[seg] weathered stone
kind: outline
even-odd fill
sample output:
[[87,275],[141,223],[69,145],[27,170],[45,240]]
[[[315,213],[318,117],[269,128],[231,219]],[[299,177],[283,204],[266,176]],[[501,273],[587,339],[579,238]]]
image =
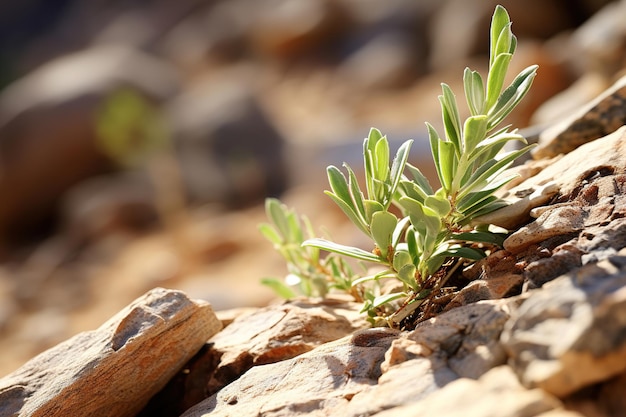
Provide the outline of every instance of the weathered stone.
[[37,356],[13,373],[0,380],[0,416],[134,416],[202,346],[206,340],[221,329],[221,324],[208,303],[190,300],[183,292],[156,288],[136,300],[96,330],[82,333]]
[[[582,257],[585,252],[578,247],[579,239],[574,238],[550,250],[548,241],[542,242],[541,246],[535,246],[533,249],[539,252],[548,252],[546,257],[539,257],[539,259],[532,260],[525,266],[523,275],[525,279],[523,291],[540,287],[547,282],[578,267],[582,266]],[[533,247],[528,251],[532,253]]]
[[[510,229],[514,229],[530,219],[533,213],[537,218],[545,211],[557,209],[554,205],[539,209],[537,208],[557,196],[566,201],[570,197],[574,199],[581,186],[601,177],[626,173],[626,127],[622,127],[610,135],[581,146],[547,166],[538,173],[505,192],[501,197],[512,205],[484,216],[479,217],[474,221],[489,223]],[[588,222],[579,225],[574,218],[576,208],[569,207],[561,209],[551,219],[556,229],[578,231],[582,225],[588,226]],[[517,249],[524,239],[519,239],[513,234],[505,245],[513,244]],[[561,232],[541,231],[546,236]],[[519,234],[529,235],[528,230],[524,229]],[[611,188],[609,183],[604,188]]]
[[539,141],[539,146],[532,151],[533,157],[537,159],[554,157],[559,154],[570,152],[583,144],[608,135],[618,129],[626,123],[625,103],[626,99],[626,75],[594,100],[567,119],[541,133]]
[[[611,86],[611,81],[607,77],[594,72],[584,74],[563,91],[549,98],[539,106],[532,116],[531,123],[535,126],[539,126],[541,135],[541,126],[545,130],[546,127],[555,125],[571,115],[576,113],[590,102],[596,98]],[[562,42],[566,45],[558,45],[560,48],[569,46],[569,42]]]
[[361,328],[369,326],[358,312],[361,306],[357,303],[329,299],[320,302],[301,300],[259,309],[249,314],[244,314],[238,317],[221,332],[214,336],[210,341],[213,345],[213,350],[221,356],[219,365],[207,382],[208,393],[212,394],[237,378],[253,366],[271,363],[289,359],[311,350],[324,343],[339,339]]
[[[391,30],[375,37],[347,58],[338,69],[339,73],[347,82],[366,89],[379,88],[402,87],[414,82],[417,71],[414,56],[415,52],[412,40],[407,34],[395,32]],[[368,65],[372,62],[378,62],[378,66]]]
[[512,273],[498,275],[485,277],[471,282],[460,290],[446,306],[445,310],[449,310],[453,308],[483,300],[491,300],[503,298],[513,295],[521,288],[524,280],[524,276],[520,274]]
[[496,301],[475,304],[458,308],[422,323],[413,331],[403,333],[393,340],[390,347],[385,354],[385,359],[381,366],[383,373],[376,384],[355,395],[347,409],[340,414],[353,417],[368,415],[420,400],[460,377],[477,378],[493,367],[505,363],[506,359],[498,341],[499,336],[508,317],[508,307],[505,302]]
[[448,417],[453,417],[461,415],[465,417],[535,417],[541,413],[560,408],[561,405],[557,399],[539,389],[527,390],[520,385],[516,377],[508,366],[499,366],[489,371],[477,380],[461,378],[448,384],[436,392],[412,404],[407,404],[374,414],[375,417],[392,417],[396,416],[417,417],[429,416]]
[[265,57],[284,60],[300,57],[305,53],[313,52],[334,37],[341,36],[347,23],[345,14],[338,2],[326,0],[322,1],[302,0],[291,1],[265,2],[265,6],[259,12],[250,29],[251,44],[255,51]]
[[563,402],[568,409],[577,411],[586,416],[621,416],[626,408],[626,398],[623,393],[626,392],[626,372],[615,377],[575,392],[563,399]]
[[547,203],[553,197],[558,193],[558,185],[553,182],[549,182],[538,186],[519,186],[506,193],[503,198],[509,205],[497,211],[478,217],[473,220],[473,224],[493,224],[508,229],[512,229],[527,220],[532,209]]
[[562,398],[588,385],[604,380],[623,372],[626,368],[626,341],[624,329],[626,325],[626,252],[621,250],[620,254],[603,261],[585,266],[544,285],[540,291],[532,292],[515,313],[513,318],[508,322],[502,336],[502,341],[510,358],[509,362],[524,385],[531,388],[539,387]]
[[547,210],[535,221],[517,230],[506,239],[503,247],[510,252],[518,252],[526,246],[541,242],[553,237],[563,235],[580,232],[584,226],[584,210],[580,207],[567,204],[562,206],[549,206]]
[[206,400],[185,412],[182,417],[218,416],[289,415],[345,415],[342,411],[356,394],[376,382],[381,374],[380,365],[393,336],[380,338],[364,346],[357,345],[351,336],[326,344],[294,358],[270,364],[253,367],[237,380]]
[[574,411],[561,409],[554,409],[556,410],[551,410],[537,415],[536,417],[585,417],[585,415]]

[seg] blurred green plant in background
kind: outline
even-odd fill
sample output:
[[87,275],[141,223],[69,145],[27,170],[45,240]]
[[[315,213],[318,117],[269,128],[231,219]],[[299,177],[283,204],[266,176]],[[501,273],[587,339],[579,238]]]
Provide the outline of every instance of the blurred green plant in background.
[[146,168],[155,191],[155,203],[164,226],[171,236],[177,251],[183,261],[181,274],[186,269],[192,268],[195,263],[194,250],[186,235],[186,202],[180,170],[173,149],[172,139],[165,119],[157,106],[140,94],[130,89],[120,89],[112,93],[104,100],[96,117],[96,128],[99,146],[106,155],[126,169]]

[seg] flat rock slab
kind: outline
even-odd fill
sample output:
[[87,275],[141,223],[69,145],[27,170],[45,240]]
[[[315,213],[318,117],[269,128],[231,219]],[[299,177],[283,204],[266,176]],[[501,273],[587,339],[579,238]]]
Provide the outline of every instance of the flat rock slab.
[[0,380],[0,416],[58,417],[74,416],[112,416],[119,417],[136,415],[146,404],[203,345],[208,339],[223,327],[207,302],[190,300],[183,292],[156,288],[136,300],[96,330],[81,333],[37,356],[13,373]]
[[381,374],[380,365],[384,359],[384,355],[396,333],[391,331],[384,337],[373,338],[371,342],[364,343],[359,337],[348,336],[337,341],[328,343],[294,358],[270,364],[255,366],[237,380],[186,412],[180,417],[221,416],[300,415],[314,416],[333,415],[345,415],[337,411],[345,408],[354,395],[371,385],[375,384]]
[[344,300],[328,298],[324,300],[297,299],[278,305],[271,305],[240,316],[220,332],[210,339],[213,352],[220,357],[219,364],[207,382],[208,393],[212,394],[236,379],[253,366],[267,364],[289,359],[311,350],[325,343],[339,339],[356,331],[369,326],[359,311],[361,304]]
[[[373,415],[373,417],[393,417],[397,416],[410,417],[436,416],[441,417],[498,417],[505,416],[528,417],[544,416],[544,413],[557,412],[561,406],[560,402],[555,398],[539,389],[527,390],[520,385],[514,373],[506,366],[500,366],[492,369],[477,380],[466,378],[461,378],[450,383],[431,395],[417,402],[390,409]],[[577,413],[570,414],[554,414],[555,417],[583,417]]]

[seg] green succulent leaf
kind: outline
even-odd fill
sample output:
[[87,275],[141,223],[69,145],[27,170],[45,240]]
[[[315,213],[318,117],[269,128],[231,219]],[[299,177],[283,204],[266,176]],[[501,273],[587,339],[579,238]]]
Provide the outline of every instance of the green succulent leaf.
[[496,176],[510,165],[513,161],[533,147],[532,145],[518,150],[509,152],[501,156],[500,160],[491,160],[476,171],[474,175],[469,179],[468,184],[459,194],[459,198],[462,198],[471,192],[484,189],[487,184],[489,179]]
[[462,258],[475,261],[485,258],[485,254],[482,250],[466,247],[460,246],[462,247],[450,247],[440,253],[437,254],[438,257],[451,257]]
[[282,238],[279,234],[274,227],[267,223],[263,223],[258,226],[258,229],[265,238],[275,245],[279,245],[284,242]]
[[387,258],[389,250],[392,244],[392,237],[398,222],[398,220],[394,214],[386,211],[380,211],[373,214],[370,227],[373,238],[383,257]]
[[410,149],[414,141],[410,140],[403,143],[397,152],[392,163],[390,174],[390,178],[391,184],[388,192],[389,196],[388,200],[385,205],[386,210],[389,206],[402,178],[402,175],[407,163],[409,157]]
[[312,246],[326,251],[341,254],[356,259],[377,263],[383,263],[386,261],[370,252],[357,248],[340,244],[320,238],[315,238],[313,239],[309,239],[303,242],[303,246]]
[[411,174],[413,178],[413,182],[418,186],[422,193],[422,194],[427,195],[433,194],[434,192],[428,180],[424,174],[416,167],[408,163],[407,162],[406,167]]
[[511,23],[508,13],[504,7],[497,5],[493,14],[491,23],[490,28],[490,60],[489,65],[491,69],[492,65],[497,55],[498,40],[499,41],[501,32]]
[[397,271],[398,271],[404,266],[409,264],[413,265],[413,261],[411,256],[409,252],[407,251],[399,250],[401,251],[397,251],[394,253],[393,262],[393,268]]
[[394,277],[393,271],[391,270],[385,270],[375,274],[363,276],[358,278],[353,281],[352,286],[354,287],[370,281],[377,281],[381,279],[382,278],[390,278]]
[[397,293],[393,293],[381,295],[376,297],[372,303],[372,308],[376,308],[396,300],[407,296],[407,294],[403,292],[395,292]]
[[384,211],[384,206],[380,203],[378,201],[372,200],[364,200],[365,215],[367,222],[371,225],[372,220],[375,213]]
[[439,96],[442,110],[442,114],[446,135],[449,140],[454,146],[455,151],[458,156],[461,152],[461,123],[458,109],[455,96],[450,88],[447,84],[442,83],[442,87],[443,95]]
[[449,214],[452,208],[450,202],[445,197],[441,197],[436,195],[426,197],[423,205],[431,209],[439,216],[443,218]]
[[331,165],[327,168],[327,172],[328,178],[332,193],[336,198],[341,200],[347,205],[354,211],[352,199],[349,186],[345,176],[337,167]]
[[352,207],[343,200],[338,197],[334,194],[328,191],[325,191],[325,194],[329,196],[340,208],[349,219],[362,231],[368,236],[370,232],[367,225],[364,220],[356,213]]
[[468,223],[477,218],[495,211],[501,208],[508,206],[508,203],[502,200],[492,196],[489,200],[488,203],[482,206],[474,212],[471,212],[464,222],[464,223]]
[[439,165],[441,174],[440,179],[443,187],[447,190],[451,189],[453,179],[456,172],[457,164],[457,160],[455,154],[455,147],[453,143],[447,141],[439,140]]
[[466,119],[464,126],[464,141],[465,145],[464,150],[467,153],[471,153],[480,142],[484,140],[487,131],[488,119],[486,115],[479,115],[475,116],[472,116]]
[[417,270],[416,266],[411,263],[408,263],[399,268],[397,273],[397,277],[405,284],[409,287],[414,290],[418,288],[417,282],[415,278]]
[[265,205],[265,210],[268,217],[273,223],[277,227],[278,231],[284,238],[288,238],[290,234],[290,229],[289,224],[285,210],[277,199],[267,199]]
[[493,159],[509,141],[518,141],[526,144],[526,139],[522,136],[516,133],[516,131],[510,132],[505,131],[490,137],[482,141],[469,155],[468,160],[471,163],[484,160]]
[[[492,109],[499,97],[503,87],[507,70],[513,55],[506,53],[508,54],[501,54],[497,56],[487,78],[487,96],[486,107],[491,114]],[[494,125],[492,122],[490,125]]]
[[410,217],[405,217],[401,219],[400,219],[397,224],[392,234],[392,240],[391,245],[393,248],[397,248],[400,243],[400,241],[402,238],[405,230],[410,221]]
[[520,73],[506,89],[497,99],[494,106],[489,111],[489,125],[488,130],[498,125],[517,105],[525,96],[531,87],[537,71],[538,66],[534,65],[528,67]]
[[502,246],[504,239],[502,235],[489,232],[479,231],[475,231],[456,233],[451,234],[451,240],[456,240],[462,242],[470,242],[483,243],[495,245]]
[[509,22],[506,26],[502,28],[496,42],[495,54],[496,56],[507,53],[512,55],[514,52],[516,44],[515,38],[511,30],[511,23]]
[[463,77],[466,100],[472,116],[482,115],[485,111],[485,94],[484,85],[481,74],[468,68],[465,68],[464,77]]

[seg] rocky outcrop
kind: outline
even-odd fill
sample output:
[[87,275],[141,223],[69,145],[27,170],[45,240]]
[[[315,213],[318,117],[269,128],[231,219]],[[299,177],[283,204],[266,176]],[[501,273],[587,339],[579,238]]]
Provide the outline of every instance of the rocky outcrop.
[[[146,294],[96,330],[80,334],[36,357],[0,381],[0,417],[29,415],[214,416],[453,416],[542,417],[621,416],[626,408],[626,273],[626,151],[621,102],[624,79],[557,128],[539,129],[540,144],[533,160],[515,170],[522,175],[503,195],[512,205],[483,219],[512,230],[504,248],[459,272],[447,282],[456,286],[434,314],[411,330],[367,329],[357,304],[343,300],[298,300],[216,318],[208,303],[191,300],[180,291],[157,289]],[[321,10],[322,24],[312,26],[301,36],[290,28],[289,19],[276,22],[271,38],[256,38],[256,48],[267,60],[284,61],[299,48],[314,48],[327,33],[334,33],[335,10],[329,0],[311,8]],[[202,135],[213,128],[221,135],[239,136],[238,121],[206,119],[221,105],[212,103],[192,116],[185,112],[203,99],[188,95],[170,109],[172,117],[178,115],[189,140],[187,152],[193,156],[207,143]],[[254,96],[233,94],[253,126],[266,126]],[[232,35],[228,42],[251,42],[250,38]],[[216,248],[225,233],[214,232]],[[236,260],[256,265],[256,258]]]
[[0,416],[135,416],[151,399],[203,345],[207,339],[220,330],[222,326],[208,303],[200,301],[192,301],[182,292],[156,288],[132,303],[96,330],[79,334],[34,358],[14,373],[0,380]]

